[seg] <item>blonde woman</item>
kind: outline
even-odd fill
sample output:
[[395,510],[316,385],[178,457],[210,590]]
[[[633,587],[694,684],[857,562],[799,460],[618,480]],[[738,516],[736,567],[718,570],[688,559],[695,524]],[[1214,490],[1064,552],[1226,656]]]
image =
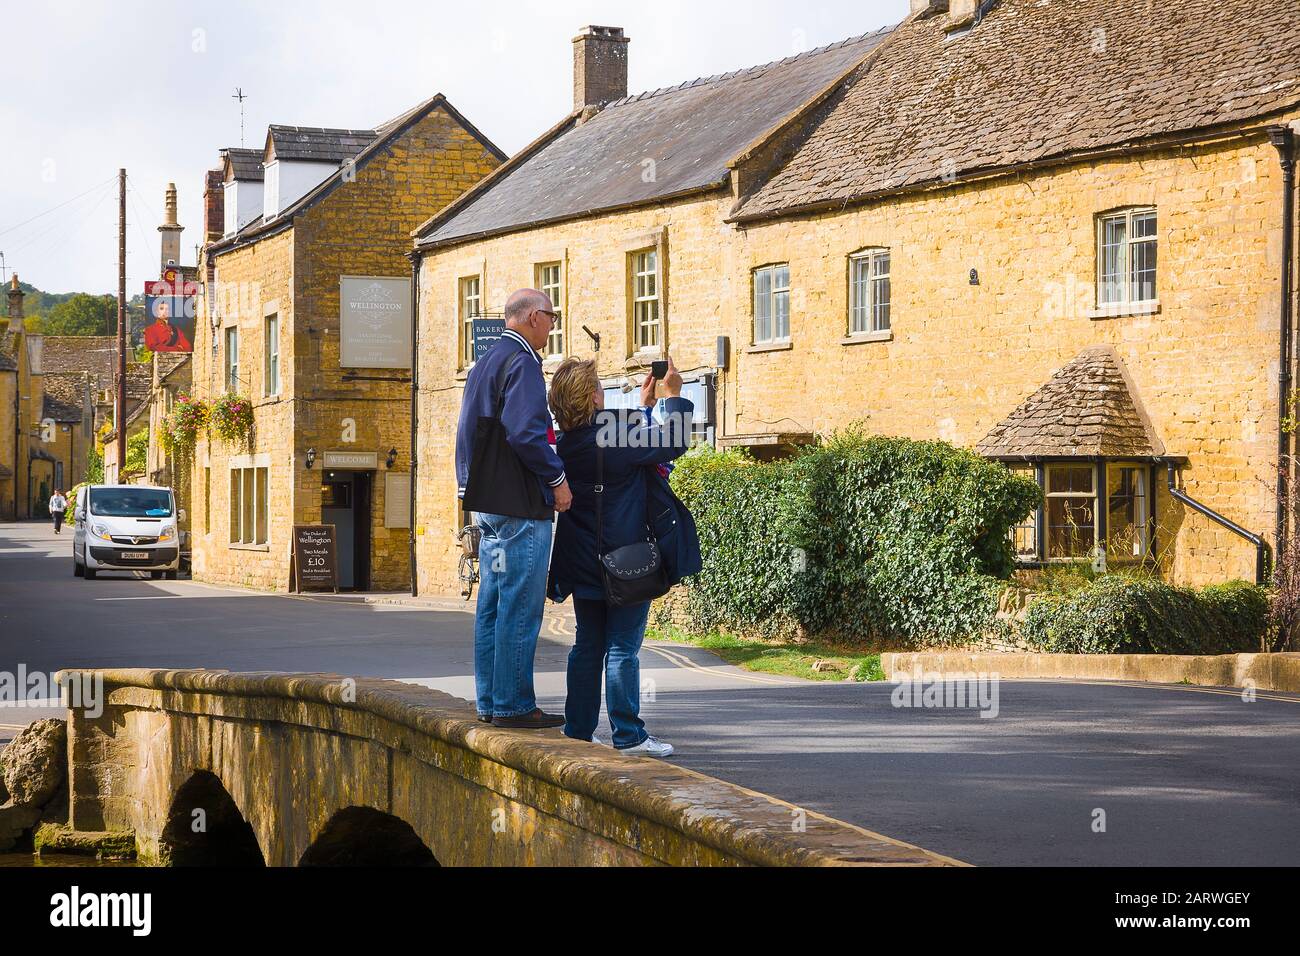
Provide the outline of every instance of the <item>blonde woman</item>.
[[[670,583],[700,570],[699,544],[690,514],[673,495],[658,466],[675,459],[689,449],[692,402],[680,397],[682,378],[670,360],[661,387],[665,403],[662,424],[653,423],[649,413],[656,400],[656,381],[648,375],[640,393],[642,410],[604,410],[604,396],[594,360],[567,359],[555,372],[550,388],[549,403],[561,433],[555,445],[574,495],[571,508],[559,515],[548,584],[548,596],[557,602],[573,596],[577,627],[575,644],[568,657],[564,734],[575,739],[593,740],[599,717],[602,672],[614,747],[624,752],[666,757],[673,752],[672,746],[648,735],[639,714],[640,687],[638,654],[644,637],[650,603],[612,607],[606,600],[598,554],[646,539],[648,533],[655,536]],[[595,487],[599,468],[603,487],[602,524],[598,548]]]

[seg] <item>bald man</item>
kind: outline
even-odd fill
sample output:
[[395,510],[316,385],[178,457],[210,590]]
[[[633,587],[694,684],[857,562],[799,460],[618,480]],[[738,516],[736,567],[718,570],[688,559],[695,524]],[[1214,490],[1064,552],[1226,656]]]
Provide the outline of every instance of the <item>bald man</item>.
[[[476,706],[479,720],[503,727],[536,729],[563,725],[565,717],[544,712],[536,704],[533,682],[533,661],[544,608],[554,512],[567,510],[573,500],[562,465],[550,441],[550,419],[540,353],[557,318],[549,297],[536,289],[521,289],[510,295],[505,307],[506,329],[497,345],[473,365],[466,379],[456,443],[456,472],[461,496],[473,510],[482,535],[479,549],[481,578],[475,625]],[[472,474],[476,439],[498,441],[502,430],[509,449],[492,458],[496,471],[490,476]]]

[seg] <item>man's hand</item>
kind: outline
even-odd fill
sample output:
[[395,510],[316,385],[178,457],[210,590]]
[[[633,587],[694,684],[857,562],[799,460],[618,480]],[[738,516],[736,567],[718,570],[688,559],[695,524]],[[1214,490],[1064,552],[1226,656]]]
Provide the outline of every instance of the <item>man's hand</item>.
[[572,493],[566,480],[553,489],[555,511],[560,512],[567,511],[571,506],[573,499]]

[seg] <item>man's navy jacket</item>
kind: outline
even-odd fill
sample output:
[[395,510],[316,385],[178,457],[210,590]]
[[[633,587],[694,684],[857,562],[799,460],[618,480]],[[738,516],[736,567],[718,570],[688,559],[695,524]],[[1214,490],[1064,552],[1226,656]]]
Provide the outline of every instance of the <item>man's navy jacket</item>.
[[480,417],[493,417],[496,411],[497,383],[505,368],[504,401],[501,416],[508,443],[527,469],[537,476],[548,504],[554,505],[553,488],[566,480],[563,465],[549,441],[551,423],[540,357],[519,333],[507,328],[496,346],[472,367],[466,379],[456,440],[455,461],[459,495],[463,497],[467,481],[477,423]]

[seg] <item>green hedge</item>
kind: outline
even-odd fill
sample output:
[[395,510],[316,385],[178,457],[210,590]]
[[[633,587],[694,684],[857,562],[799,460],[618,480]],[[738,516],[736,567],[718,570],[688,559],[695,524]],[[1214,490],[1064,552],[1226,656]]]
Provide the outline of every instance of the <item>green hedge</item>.
[[704,570],[688,584],[688,610],[697,626],[771,635],[831,630],[845,637],[927,646],[964,643],[985,633],[993,626],[998,596],[1013,568],[1008,531],[1036,508],[1041,496],[1036,484],[974,454],[941,442],[870,436],[851,429],[792,459],[760,464],[742,453],[695,452],[681,460],[673,475],[673,487],[697,518],[704,560]]
[[1157,580],[1110,575],[1072,592],[1045,594],[1030,603],[1020,627],[1021,639],[1032,648],[1046,651],[1070,653],[1153,653],[1208,654],[1259,651],[1267,628],[1269,600],[1267,589],[1238,580],[1197,589],[1180,587]]

